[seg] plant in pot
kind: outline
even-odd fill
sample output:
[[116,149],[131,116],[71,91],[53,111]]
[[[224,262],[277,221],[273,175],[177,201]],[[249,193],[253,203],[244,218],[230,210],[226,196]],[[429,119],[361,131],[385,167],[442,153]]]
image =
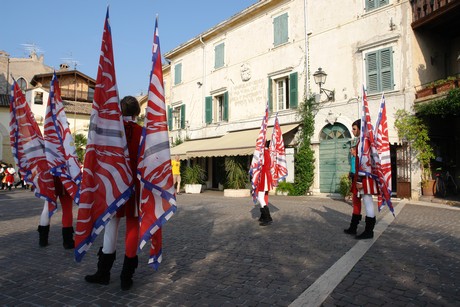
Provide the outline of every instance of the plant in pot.
[[430,166],[431,159],[434,158],[433,148],[430,144],[430,139],[428,135],[428,128],[421,118],[409,113],[405,110],[399,109],[395,114],[395,125],[399,138],[409,143],[414,153],[416,158],[420,164],[421,170],[421,179],[422,189],[426,186],[431,193],[432,196],[432,184],[434,184],[434,180],[432,180],[432,176]]
[[249,177],[248,173],[244,168],[242,164],[238,161],[236,157],[226,157],[224,162],[226,174],[226,180],[224,192],[224,196],[233,197],[243,197],[250,196],[250,189],[246,188],[249,182]]
[[339,189],[341,196],[345,197],[343,198],[345,199],[351,196],[351,186],[352,182],[348,174],[343,174],[340,178]]
[[198,164],[194,164],[193,166],[187,166],[184,170],[182,177],[185,183],[185,192],[188,193],[200,193],[201,191],[204,175],[205,177],[205,172],[202,167]]

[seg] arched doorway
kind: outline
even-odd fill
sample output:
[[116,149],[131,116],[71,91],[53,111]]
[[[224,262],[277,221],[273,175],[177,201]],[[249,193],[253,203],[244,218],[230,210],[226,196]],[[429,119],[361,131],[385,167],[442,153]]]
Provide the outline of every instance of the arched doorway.
[[350,167],[349,151],[350,147],[351,134],[345,126],[339,123],[335,123],[334,125],[329,124],[323,128],[320,134],[319,158],[320,190],[321,193],[335,193],[339,192],[340,177],[344,174],[348,174]]

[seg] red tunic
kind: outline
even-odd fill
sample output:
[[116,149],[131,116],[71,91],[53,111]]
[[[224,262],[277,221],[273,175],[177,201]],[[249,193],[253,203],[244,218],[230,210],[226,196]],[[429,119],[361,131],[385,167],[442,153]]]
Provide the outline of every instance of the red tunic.
[[260,181],[258,187],[258,191],[270,191],[272,188],[272,182],[271,169],[270,171],[271,165],[271,159],[269,151],[266,147],[264,153],[264,163],[263,163],[260,176],[261,176]]
[[131,169],[133,177],[135,183],[134,192],[125,204],[117,210],[117,217],[122,217],[126,216],[131,217],[138,217],[138,212],[140,196],[140,182],[137,176],[138,154],[139,147],[142,131],[142,127],[136,123],[131,121],[124,121],[124,125],[128,147],[130,162]]

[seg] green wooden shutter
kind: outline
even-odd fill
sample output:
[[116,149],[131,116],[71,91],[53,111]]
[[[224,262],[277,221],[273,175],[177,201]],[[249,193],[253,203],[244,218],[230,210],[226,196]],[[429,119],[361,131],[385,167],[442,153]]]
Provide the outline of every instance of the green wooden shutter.
[[288,15],[289,14],[285,13],[281,15],[276,17],[275,17],[273,22],[274,26],[274,46],[277,46],[284,43],[288,41]]
[[228,92],[225,92],[223,96],[224,109],[223,112],[223,119],[224,121],[228,121],[228,109],[229,103]]
[[171,132],[172,129],[172,108],[168,106],[168,127]]
[[181,110],[181,129],[185,129],[185,104],[184,104],[180,106]]
[[393,90],[394,88],[393,72],[392,57],[392,48],[388,48],[380,50],[379,55],[380,53],[380,67],[381,91],[386,91]]
[[215,46],[215,66],[214,68],[216,69],[224,66],[224,47],[225,47],[224,43],[222,43],[220,44]]
[[376,52],[371,52],[366,55],[366,63],[367,85],[367,89],[368,93],[374,93],[379,91],[379,81],[378,60],[378,53]]
[[182,63],[177,63],[174,68],[174,84],[176,85],[181,83],[182,67]]
[[289,108],[292,109],[296,109],[298,105],[298,74],[299,73],[295,72],[291,74],[290,73],[289,84],[289,89],[290,93],[289,100]]
[[211,96],[207,96],[206,98],[205,96],[205,120],[206,124],[208,124],[212,123],[212,98]]
[[272,80],[269,76],[268,81],[268,98],[269,110],[270,112],[273,111],[273,103],[272,99],[273,101],[272,95],[273,97],[272,92]]
[[369,11],[375,9],[377,6],[376,0],[366,0],[366,11]]

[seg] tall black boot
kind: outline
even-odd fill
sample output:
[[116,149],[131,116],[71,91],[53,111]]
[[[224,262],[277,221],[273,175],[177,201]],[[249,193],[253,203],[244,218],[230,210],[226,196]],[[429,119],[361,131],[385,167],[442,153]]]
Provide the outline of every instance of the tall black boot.
[[265,216],[263,220],[258,224],[261,226],[266,226],[272,223],[273,220],[272,219],[270,213],[269,208],[268,206],[264,206],[263,209],[265,212]]
[[73,235],[74,231],[73,227],[63,227],[62,229],[63,243],[63,247],[66,249],[73,249],[74,247],[74,242]]
[[357,228],[359,223],[362,218],[362,215],[354,214],[352,216],[350,225],[348,229],[344,229],[344,232],[347,234],[356,235],[357,233]]
[[265,218],[265,210],[262,208],[260,208],[261,215],[260,216],[258,220],[260,222],[262,222]]
[[128,290],[132,287],[133,283],[133,282],[132,278],[136,268],[138,267],[138,256],[132,257],[133,258],[127,257],[125,254],[124,261],[122,271],[120,276],[121,284],[121,289],[124,290]]
[[92,275],[86,275],[85,280],[90,283],[96,283],[104,285],[108,285],[110,280],[110,271],[112,267],[116,257],[116,252],[109,254],[104,254],[101,247],[98,253],[98,257],[97,272]]
[[50,225],[44,226],[39,225],[37,230],[39,233],[39,245],[40,247],[44,247],[48,245],[48,237],[49,233]]
[[366,223],[364,232],[354,238],[359,239],[369,239],[373,238],[374,233],[373,232],[374,227],[376,222],[376,218],[374,217],[371,218],[366,216],[365,221]]

